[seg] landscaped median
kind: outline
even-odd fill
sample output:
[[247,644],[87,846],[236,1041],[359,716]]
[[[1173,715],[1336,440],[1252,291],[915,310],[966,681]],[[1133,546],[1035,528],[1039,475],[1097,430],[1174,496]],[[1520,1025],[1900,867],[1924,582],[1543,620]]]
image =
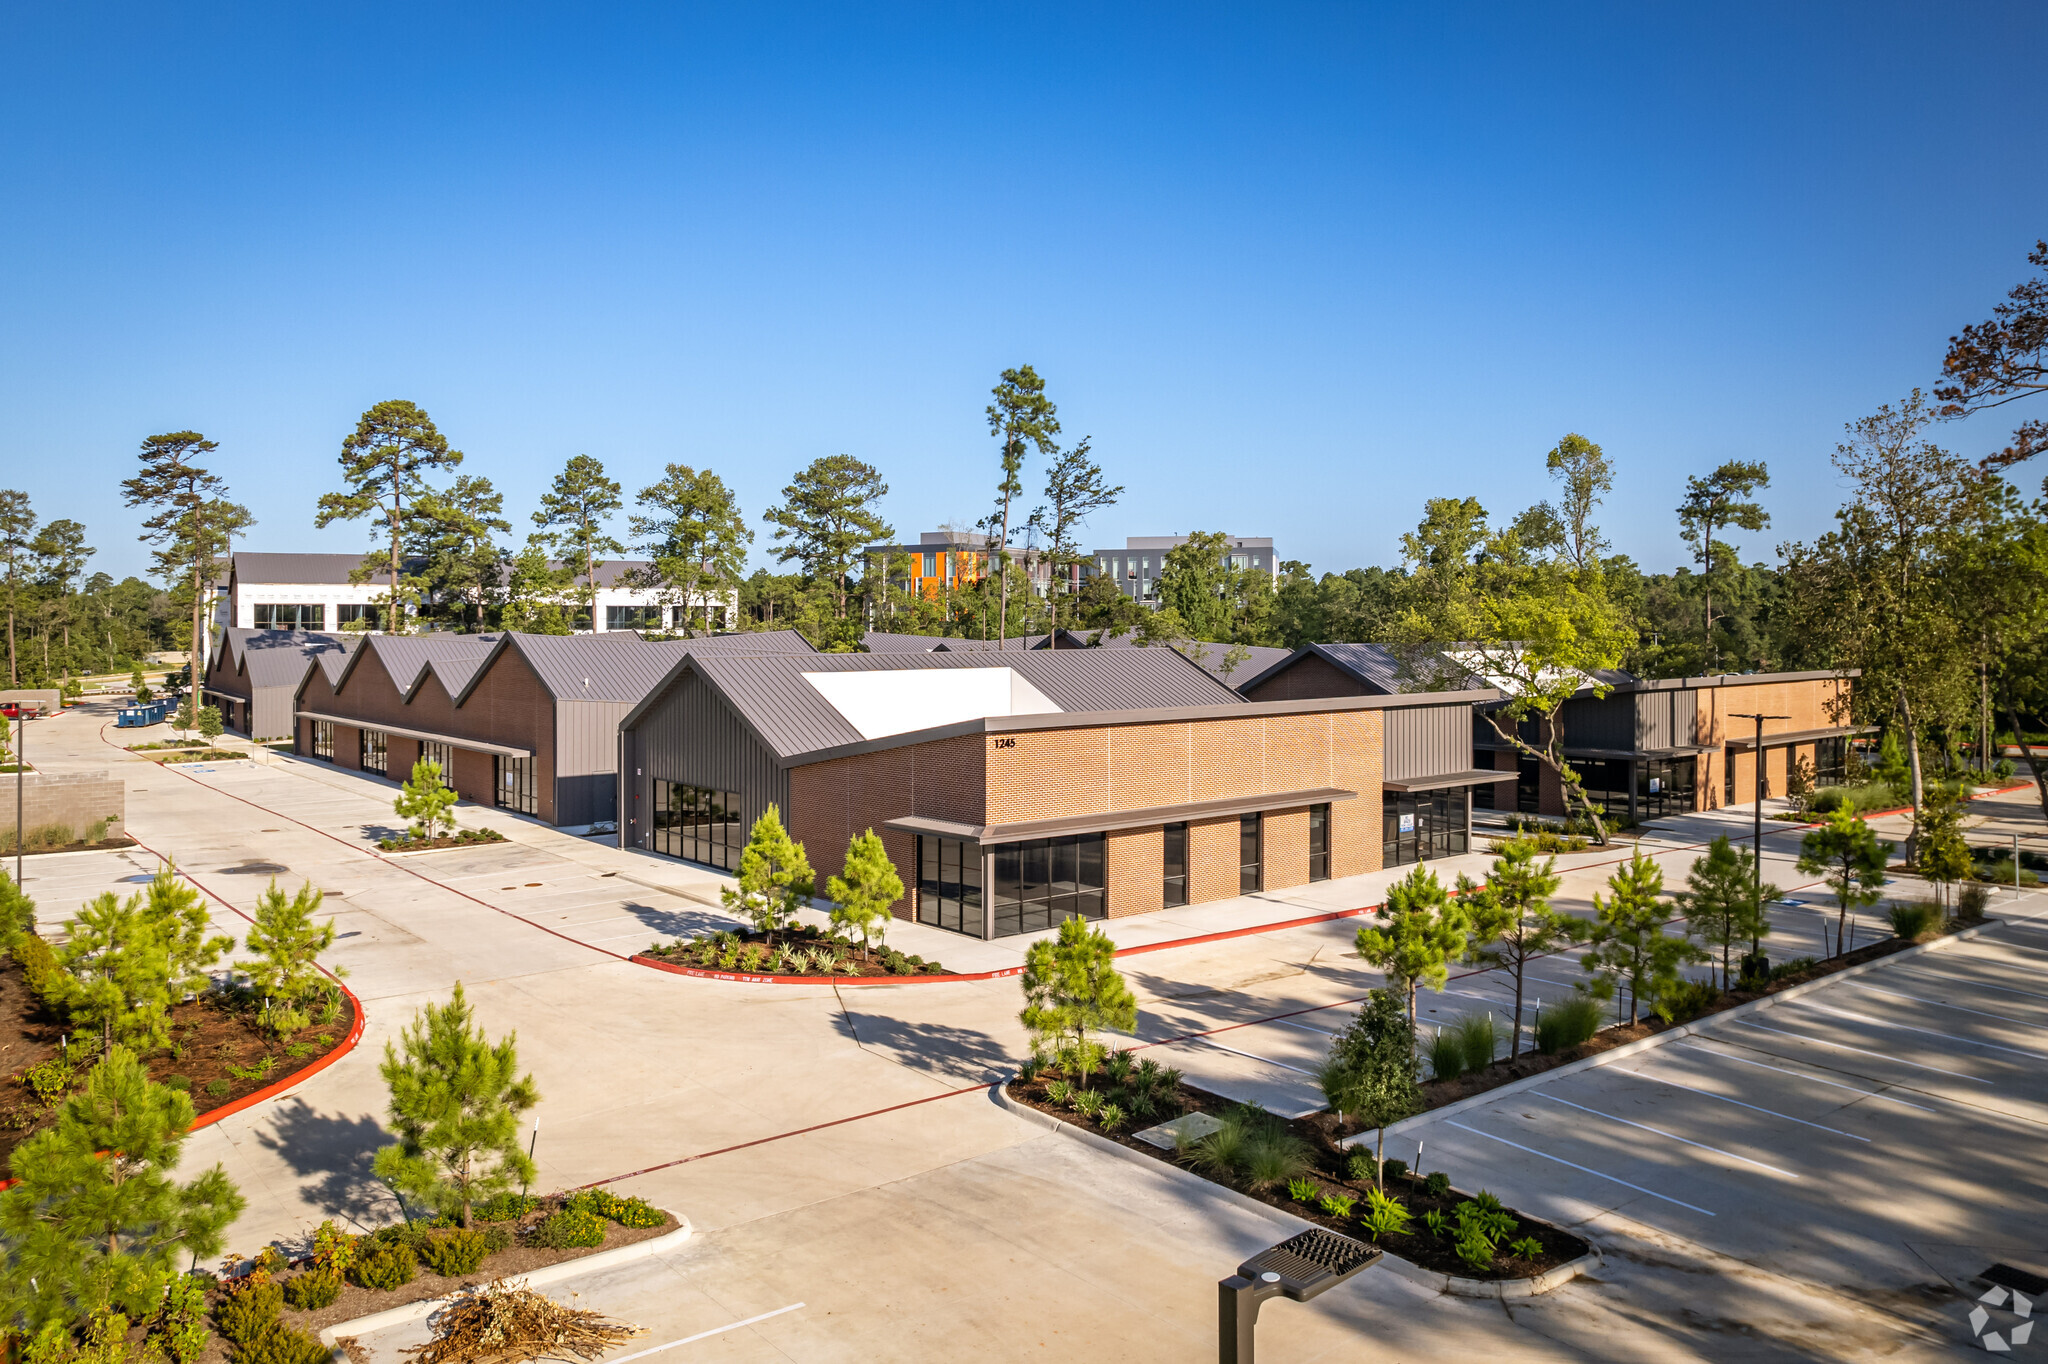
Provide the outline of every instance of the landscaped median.
[[1123,1157],[1168,1168],[1179,1178],[1200,1178],[1265,1215],[1295,1218],[1381,1247],[1390,1270],[1460,1297],[1518,1297],[1548,1292],[1598,1263],[1591,1245],[1572,1233],[1506,1208],[1485,1190],[1469,1195],[1453,1188],[1447,1174],[1410,1172],[1400,1160],[1388,1160],[1378,1183],[1370,1153],[1345,1149],[1336,1117],[1327,1112],[1290,1120],[1186,1084],[1177,1071],[1125,1052],[1111,1053],[1093,1088],[1080,1088],[1057,1068],[1026,1067],[1017,1077],[992,1087],[998,1104],[1019,1115]]

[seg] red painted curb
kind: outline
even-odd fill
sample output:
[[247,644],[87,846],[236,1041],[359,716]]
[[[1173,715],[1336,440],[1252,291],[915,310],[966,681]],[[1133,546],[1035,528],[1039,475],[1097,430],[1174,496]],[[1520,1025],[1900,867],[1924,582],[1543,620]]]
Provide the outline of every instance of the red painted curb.
[[888,985],[912,983],[942,983],[986,980],[1021,974],[1024,968],[1020,966],[987,973],[902,976],[794,976],[744,973],[683,966],[636,954],[627,959],[634,963],[679,975],[739,983],[813,985]]
[[352,1003],[354,1018],[349,1034],[333,1049],[307,1066],[268,1086],[198,1116],[189,1131],[196,1131],[279,1095],[330,1066],[352,1052],[364,1032],[366,1019],[361,1000],[337,980],[336,984]]

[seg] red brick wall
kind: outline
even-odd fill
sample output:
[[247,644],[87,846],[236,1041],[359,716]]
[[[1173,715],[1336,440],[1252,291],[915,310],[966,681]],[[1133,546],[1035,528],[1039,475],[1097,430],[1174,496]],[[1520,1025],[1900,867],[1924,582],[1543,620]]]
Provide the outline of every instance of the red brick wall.
[[976,734],[800,766],[790,770],[790,810],[783,813],[793,838],[804,844],[822,895],[826,876],[840,872],[849,840],[872,827],[879,835],[906,888],[906,896],[891,907],[897,917],[912,918],[916,876],[913,834],[883,828],[884,821],[912,814],[976,825],[985,823],[984,739]]

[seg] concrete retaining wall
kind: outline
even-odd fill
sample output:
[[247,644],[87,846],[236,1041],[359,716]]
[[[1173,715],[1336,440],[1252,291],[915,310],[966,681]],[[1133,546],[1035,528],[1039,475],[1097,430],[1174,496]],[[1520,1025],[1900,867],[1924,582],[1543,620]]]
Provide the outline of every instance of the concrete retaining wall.
[[42,715],[55,715],[62,709],[62,695],[58,689],[0,689],[0,703],[15,701],[30,701],[38,704]]
[[[24,828],[29,831],[55,824],[70,827],[74,838],[84,838],[90,826],[102,818],[113,817],[109,833],[120,833],[125,815],[125,785],[105,771],[77,773],[49,774],[32,771],[25,776],[22,795]],[[13,832],[13,781],[11,776],[0,777],[0,821],[5,823],[10,844]]]

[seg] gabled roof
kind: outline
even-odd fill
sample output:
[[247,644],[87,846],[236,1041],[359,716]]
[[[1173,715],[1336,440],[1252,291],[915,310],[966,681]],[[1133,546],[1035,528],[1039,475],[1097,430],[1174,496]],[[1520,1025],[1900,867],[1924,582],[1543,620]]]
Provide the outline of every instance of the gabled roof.
[[1047,637],[1043,635],[1012,636],[999,645],[998,641],[944,636],[896,633],[870,630],[863,637],[863,644],[870,653],[930,653],[1003,651],[1008,652],[1021,652],[1042,647]]
[[[240,582],[268,584],[349,584],[352,572],[364,566],[366,556],[361,554],[237,552],[232,555],[232,574]],[[388,562],[383,572],[372,576],[370,582],[378,584],[389,584]]]
[[259,630],[227,626],[224,630],[216,666],[222,664],[247,679],[252,687],[298,686],[317,655],[333,655],[338,663],[360,642],[363,636],[289,630]]
[[804,674],[1007,667],[1064,713],[1242,706],[1244,699],[1171,650],[1076,651],[1022,651],[1004,656],[999,664],[985,652],[825,654],[810,657],[689,655],[621,723],[630,727],[687,671],[694,671],[723,695],[725,701],[771,751],[784,760],[865,741],[866,737]]
[[[368,635],[362,645],[352,651],[339,669],[325,669],[332,690],[339,691],[364,657],[375,656],[404,700],[411,700],[430,663],[460,664],[465,661],[481,662],[499,642],[498,634],[465,634],[438,632],[420,635]],[[448,674],[442,673],[443,686],[448,685]]]
[[1240,669],[1245,675],[1237,686],[1246,692],[1308,656],[1319,657],[1375,694],[1389,695],[1440,689],[1431,686],[1432,678],[1418,675],[1415,669],[1440,669],[1444,677],[1454,672],[1463,679],[1457,690],[1486,690],[1489,684],[1459,669],[1450,659],[1435,655],[1414,661],[1413,667],[1396,647],[1377,643],[1311,643],[1271,661],[1258,670]]

